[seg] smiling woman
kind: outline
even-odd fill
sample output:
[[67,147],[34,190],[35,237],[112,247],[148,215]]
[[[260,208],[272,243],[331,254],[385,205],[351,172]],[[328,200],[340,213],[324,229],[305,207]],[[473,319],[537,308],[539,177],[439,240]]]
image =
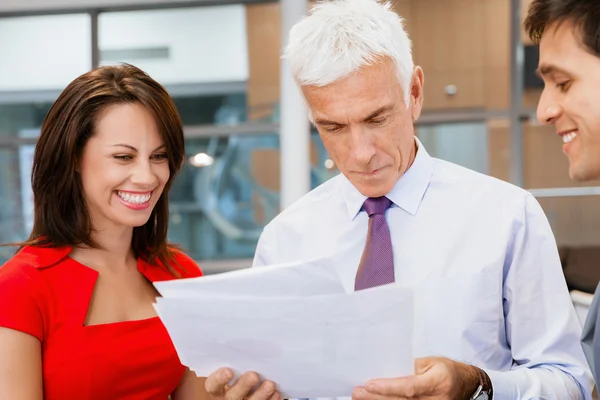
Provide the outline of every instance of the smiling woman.
[[[87,207],[93,226],[97,229],[111,229],[107,225],[115,225],[142,227],[148,222],[152,212],[162,197],[163,190],[170,181],[169,152],[161,137],[154,117],[148,109],[139,103],[114,104],[102,110],[97,117],[96,132],[89,140],[83,152],[80,172],[82,179]],[[174,169],[181,165],[181,152],[177,147],[171,156],[180,160],[173,165]],[[162,217],[153,223],[160,221],[164,223],[166,219]]]
[[33,162],[34,225],[30,237],[0,270],[0,398],[21,399],[106,399],[121,398],[174,399],[199,399],[204,393],[203,382],[181,364],[168,334],[152,306],[157,294],[152,282],[177,278],[202,276],[202,272],[188,256],[167,243],[168,191],[185,158],[182,124],[175,105],[163,87],[142,71],[130,65],[97,68],[77,78],[64,90],[49,111],[42,127]]
[[[32,244],[44,237],[52,237],[54,245],[70,245],[81,243],[96,248],[90,227],[98,216],[93,211],[100,199],[95,191],[92,196],[86,188],[103,176],[114,179],[116,165],[126,166],[134,185],[139,185],[138,180],[150,179],[143,175],[157,172],[154,163],[141,163],[142,156],[150,157],[149,145],[162,146],[160,169],[165,172],[151,212],[159,218],[148,218],[133,229],[133,248],[136,254],[150,258],[157,258],[166,264],[168,253],[165,242],[168,218],[168,195],[160,196],[163,188],[168,190],[184,159],[183,128],[175,106],[166,91],[146,74],[132,66],[102,68],[80,77],[67,87],[50,110],[43,125],[34,158],[32,182],[36,205],[40,212],[35,214],[33,231],[27,243]],[[106,159],[106,155],[114,161],[103,163],[97,157]],[[144,166],[154,166],[144,172]],[[59,221],[45,221],[56,217]],[[152,153],[152,162],[158,156]],[[85,202],[80,201],[80,196],[84,196]]]

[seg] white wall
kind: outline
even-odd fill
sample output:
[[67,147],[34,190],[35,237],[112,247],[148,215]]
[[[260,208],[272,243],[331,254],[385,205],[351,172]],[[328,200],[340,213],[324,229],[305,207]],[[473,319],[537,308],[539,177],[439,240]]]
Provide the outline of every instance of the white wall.
[[192,2],[197,3],[203,0],[0,0],[0,12],[16,12],[46,10],[69,9],[85,9],[103,7],[128,6],[150,5],[174,3],[181,4]]
[[248,77],[248,63],[245,6],[240,5],[227,6],[111,13],[101,14],[99,20],[99,44],[101,50],[133,49],[165,46],[169,49],[170,60],[127,60],[143,69],[160,82],[165,84],[174,83],[197,83],[239,81],[246,81]]
[[[162,84],[208,83],[217,82],[246,81],[248,77],[248,65],[245,5],[230,5],[226,6],[183,8],[164,10],[108,13],[99,15],[99,44],[101,50],[116,50],[161,47],[169,48],[169,59],[145,60],[139,59],[118,61],[129,62],[145,70]],[[54,89],[61,89],[76,77],[91,68],[91,46],[90,17],[86,14],[9,18],[0,18],[0,91]]]
[[80,74],[91,68],[90,19],[86,14],[65,15],[0,19],[0,91],[54,89],[63,87]]

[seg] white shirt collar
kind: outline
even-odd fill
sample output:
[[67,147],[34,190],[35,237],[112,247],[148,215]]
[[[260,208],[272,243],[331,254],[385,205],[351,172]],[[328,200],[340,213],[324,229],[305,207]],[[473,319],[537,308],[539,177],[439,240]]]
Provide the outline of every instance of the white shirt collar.
[[[412,215],[416,214],[422,199],[428,187],[431,177],[433,169],[433,163],[431,158],[424,147],[419,140],[415,137],[417,144],[417,152],[414,162],[386,196],[396,205]],[[340,189],[347,207],[349,218],[354,219],[361,209],[364,202],[367,198],[358,191],[344,175],[342,175]]]

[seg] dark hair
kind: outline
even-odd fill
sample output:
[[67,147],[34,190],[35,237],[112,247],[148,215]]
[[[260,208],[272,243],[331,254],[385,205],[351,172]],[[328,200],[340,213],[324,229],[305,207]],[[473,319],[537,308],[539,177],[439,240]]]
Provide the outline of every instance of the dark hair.
[[600,57],[600,0],[533,0],[529,7],[528,14],[524,22],[524,27],[530,38],[538,45],[544,32],[549,26],[555,23],[559,25],[565,22],[571,22],[578,31],[582,43],[589,52]]
[[84,198],[81,177],[77,171],[86,142],[93,135],[97,116],[106,107],[117,104],[139,103],[148,109],[155,118],[161,138],[166,147],[170,176],[157,203],[146,225],[134,228],[132,242],[135,255],[151,263],[158,261],[174,275],[180,276],[172,266],[174,259],[173,249],[167,242],[169,212],[168,193],[176,174],[182,166],[185,154],[182,122],[173,100],[162,86],[137,67],[127,64],[100,67],[78,77],[67,86],[50,109],[43,123],[40,136],[35,149],[32,172],[32,185],[34,201],[34,220],[33,229],[27,241],[19,244],[57,247],[85,245],[94,248],[101,248],[92,238],[91,234],[93,229]]

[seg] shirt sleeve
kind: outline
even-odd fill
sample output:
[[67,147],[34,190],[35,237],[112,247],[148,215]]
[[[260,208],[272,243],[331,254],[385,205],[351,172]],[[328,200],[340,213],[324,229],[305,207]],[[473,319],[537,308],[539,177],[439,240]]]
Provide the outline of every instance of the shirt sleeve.
[[35,270],[28,271],[25,269],[10,265],[8,266],[0,267],[0,326],[20,331],[34,336],[42,342],[44,334],[42,312],[40,305],[39,295],[41,291],[39,281],[38,272]]
[[512,352],[513,364],[511,371],[503,372],[486,370],[491,379],[494,390],[494,400],[547,398],[560,399],[591,399],[593,381],[580,343],[581,327],[569,295],[552,230],[541,207],[535,198],[530,195],[526,199],[521,218],[516,218],[512,241],[508,249],[504,271],[505,280],[503,289],[506,338]]
[[270,224],[265,227],[265,228],[259,238],[256,249],[252,265],[253,267],[264,266],[272,264],[276,258],[275,250],[277,247],[277,236],[274,230],[274,225]]
[[175,267],[179,270],[182,278],[191,278],[203,276],[203,272],[195,261],[189,256],[183,252],[179,250],[173,250],[176,263]]

